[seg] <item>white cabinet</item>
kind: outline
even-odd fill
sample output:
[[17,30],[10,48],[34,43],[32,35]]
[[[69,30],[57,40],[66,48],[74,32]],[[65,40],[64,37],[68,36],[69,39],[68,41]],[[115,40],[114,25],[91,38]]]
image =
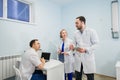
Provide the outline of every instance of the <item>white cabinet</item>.
[[44,68],[45,72],[46,70],[47,80],[64,80],[64,64],[57,60],[55,60],[51,59],[50,61],[45,64]]
[[120,62],[119,60],[116,64],[116,80],[120,80]]

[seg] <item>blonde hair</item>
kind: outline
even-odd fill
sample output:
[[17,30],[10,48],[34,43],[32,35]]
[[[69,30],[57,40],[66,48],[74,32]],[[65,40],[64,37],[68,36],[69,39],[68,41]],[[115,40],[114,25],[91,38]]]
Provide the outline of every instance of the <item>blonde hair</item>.
[[63,28],[60,32],[60,38],[62,38],[62,33],[64,30],[67,34],[67,31],[64,29]]

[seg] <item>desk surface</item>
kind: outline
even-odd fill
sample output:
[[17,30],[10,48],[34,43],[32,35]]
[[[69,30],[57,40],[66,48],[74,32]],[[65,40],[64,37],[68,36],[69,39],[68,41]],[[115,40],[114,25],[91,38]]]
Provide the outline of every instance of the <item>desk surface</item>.
[[64,63],[61,62],[57,60],[51,59],[49,60],[51,61],[46,62],[44,68],[46,70],[53,68],[62,64]]

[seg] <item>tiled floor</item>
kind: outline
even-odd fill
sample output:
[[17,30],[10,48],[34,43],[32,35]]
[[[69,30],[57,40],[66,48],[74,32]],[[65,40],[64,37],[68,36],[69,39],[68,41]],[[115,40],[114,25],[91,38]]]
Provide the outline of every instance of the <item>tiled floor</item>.
[[[115,78],[109,77],[104,76],[95,74],[95,80],[117,80]],[[5,80],[15,80],[15,78],[13,77],[11,78]],[[83,77],[83,80],[87,80],[85,74]],[[72,79],[75,80],[75,78]]]

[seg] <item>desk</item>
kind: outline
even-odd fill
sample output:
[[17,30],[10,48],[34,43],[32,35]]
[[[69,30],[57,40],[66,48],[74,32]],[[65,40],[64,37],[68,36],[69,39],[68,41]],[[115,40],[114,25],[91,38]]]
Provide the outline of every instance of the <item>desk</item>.
[[120,80],[120,62],[119,60],[116,64],[116,80]]
[[46,71],[47,79],[48,80],[64,80],[64,64],[57,60],[52,59],[48,62],[46,62],[43,70]]

